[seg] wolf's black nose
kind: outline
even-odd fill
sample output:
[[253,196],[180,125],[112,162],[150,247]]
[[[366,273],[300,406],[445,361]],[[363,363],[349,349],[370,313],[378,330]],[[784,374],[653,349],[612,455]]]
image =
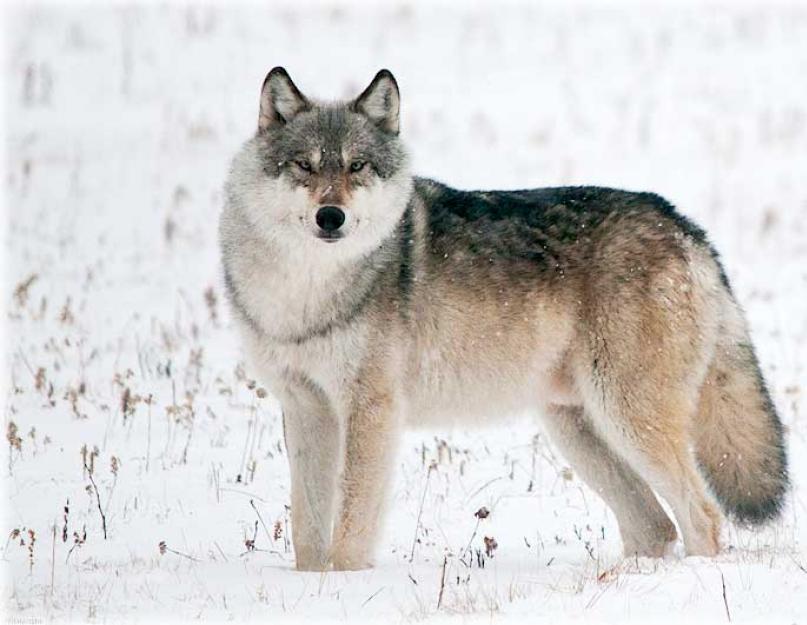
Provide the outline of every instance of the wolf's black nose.
[[346,216],[343,210],[335,206],[324,206],[319,209],[316,214],[316,222],[319,227],[327,233],[331,233],[336,231],[344,224]]

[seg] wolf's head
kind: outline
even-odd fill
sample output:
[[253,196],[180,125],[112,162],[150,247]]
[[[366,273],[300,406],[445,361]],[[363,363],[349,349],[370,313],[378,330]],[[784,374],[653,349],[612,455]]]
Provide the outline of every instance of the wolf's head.
[[307,250],[316,245],[319,252],[341,256],[359,254],[375,247],[392,232],[404,212],[411,190],[411,177],[404,148],[399,138],[399,93],[396,81],[389,71],[381,70],[366,89],[353,101],[328,104],[314,102],[303,95],[283,68],[277,67],[270,71],[263,83],[257,132],[235,159],[228,184],[229,199],[242,207],[259,234],[269,239]]

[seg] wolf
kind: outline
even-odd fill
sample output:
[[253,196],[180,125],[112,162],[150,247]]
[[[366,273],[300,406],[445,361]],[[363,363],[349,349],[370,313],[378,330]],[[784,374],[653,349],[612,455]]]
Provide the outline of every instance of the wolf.
[[762,376],[746,322],[718,258],[703,231],[656,194],[587,186],[508,191],[462,191],[412,174],[399,130],[400,92],[393,74],[382,69],[359,96],[348,102],[322,103],[305,97],[281,66],[270,70],[261,89],[257,130],[232,160],[219,226],[225,288],[251,367],[281,404],[291,483],[292,536],[297,570],[353,570],[372,566],[400,433],[406,427],[488,422],[503,414],[528,410],[538,413],[551,440],[577,473],[615,512],[625,556],[664,556],[679,535],[658,497],[669,504],[688,555],[712,556],[719,552],[722,511],[739,522],[756,524],[775,517],[783,506],[788,480],[783,429]]

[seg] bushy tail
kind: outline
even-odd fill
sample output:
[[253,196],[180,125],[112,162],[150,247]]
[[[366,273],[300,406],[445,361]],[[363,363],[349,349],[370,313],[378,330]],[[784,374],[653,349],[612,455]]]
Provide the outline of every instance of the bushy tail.
[[782,425],[771,400],[741,312],[732,300],[727,307],[719,341],[701,392],[694,433],[697,459],[706,478],[723,509],[738,521],[757,524],[776,517],[781,510],[788,483],[787,462]]

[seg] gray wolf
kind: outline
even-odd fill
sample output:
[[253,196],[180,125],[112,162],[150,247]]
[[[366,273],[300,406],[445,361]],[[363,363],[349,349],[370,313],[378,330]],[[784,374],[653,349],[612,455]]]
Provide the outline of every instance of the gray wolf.
[[293,541],[298,570],[359,569],[372,565],[400,432],[405,427],[491,420],[494,415],[530,409],[539,414],[551,439],[584,481],[615,511],[626,555],[662,556],[677,538],[677,529],[656,496],[669,503],[688,554],[712,556],[720,550],[721,509],[741,522],[760,523],[779,513],[788,484],[783,429],[764,383],[745,320],[716,254],[703,231],[657,195],[590,186],[510,191],[461,191],[412,174],[399,129],[400,91],[391,73],[383,69],[354,101],[326,104],[304,97],[283,68],[274,68],[262,86],[257,130],[233,159],[219,231],[226,288],[251,366],[281,403],[290,470]]

